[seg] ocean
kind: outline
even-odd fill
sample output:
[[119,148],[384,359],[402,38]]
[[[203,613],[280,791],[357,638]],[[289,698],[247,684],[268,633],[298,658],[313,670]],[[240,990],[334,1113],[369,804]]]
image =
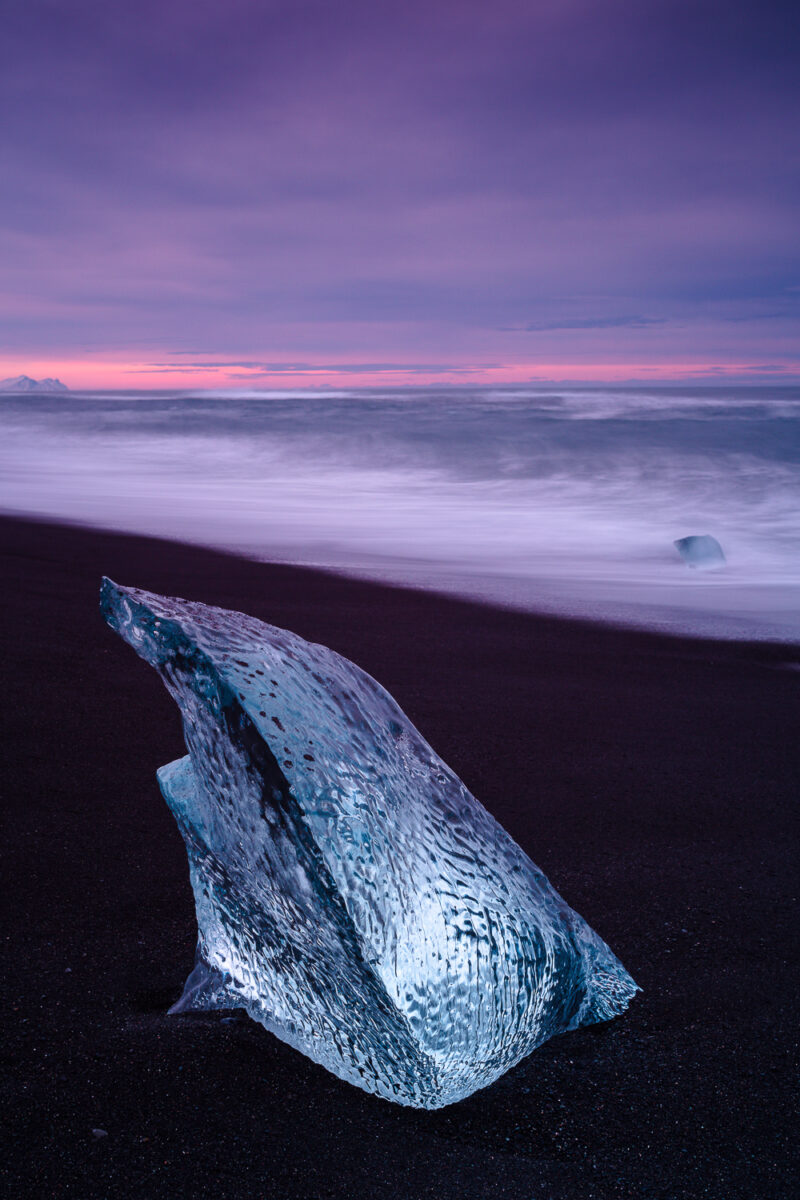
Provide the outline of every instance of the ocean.
[[[81,392],[0,396],[0,507],[7,514],[25,514],[203,544],[260,559],[302,563],[527,609],[682,633],[748,639],[800,640],[800,387],[668,387],[587,388],[520,386],[317,391]],[[703,572],[685,566],[673,541],[696,533],[716,537],[728,562],[722,570]]]

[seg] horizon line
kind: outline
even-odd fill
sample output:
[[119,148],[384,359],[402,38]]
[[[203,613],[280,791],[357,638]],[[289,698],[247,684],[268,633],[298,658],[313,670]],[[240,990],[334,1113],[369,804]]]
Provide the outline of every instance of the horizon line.
[[0,383],[23,375],[33,379],[56,378],[71,391],[222,391],[226,392],[336,390],[357,391],[378,388],[436,388],[548,386],[736,385],[795,385],[800,383],[800,362],[772,363],[745,362],[625,363],[565,363],[443,364],[348,362],[320,364],[276,361],[244,367],[242,360],[203,362],[193,366],[143,360],[103,360],[32,357],[21,364],[20,359],[0,356]]

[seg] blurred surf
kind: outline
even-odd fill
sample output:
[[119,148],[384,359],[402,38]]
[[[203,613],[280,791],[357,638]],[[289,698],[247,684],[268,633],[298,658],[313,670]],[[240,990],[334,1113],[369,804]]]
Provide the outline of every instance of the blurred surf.
[[[253,557],[307,563],[533,609],[717,636],[800,640],[800,388],[514,388],[330,392],[72,393],[65,395],[6,395],[0,398],[0,506],[7,512],[32,514],[228,548]],[[725,550],[726,569],[699,576],[682,562],[673,541],[691,534],[712,534]]]

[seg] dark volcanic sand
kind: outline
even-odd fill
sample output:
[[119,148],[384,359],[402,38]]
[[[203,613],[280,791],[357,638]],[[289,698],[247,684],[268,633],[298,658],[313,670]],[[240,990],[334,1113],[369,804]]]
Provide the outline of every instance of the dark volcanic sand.
[[[798,770],[798,652],[789,648],[676,640],[530,616],[294,568],[260,565],[187,546],[11,520],[3,521],[6,760],[5,888],[12,905],[5,924],[7,1154],[6,1197],[213,1197],[217,1200],[416,1198],[708,1197],[749,1200],[795,1197],[799,1189],[793,1150],[797,964],[794,852]],[[102,623],[96,597],[103,572],[121,582],[246,611],[342,651],[386,685],[434,746],[613,948],[644,989],[625,1017],[550,1041],[491,1088],[435,1114],[401,1109],[342,1083],[244,1018],[165,1016],[193,962],[195,927],[183,844],[155,784],[155,767],[183,753],[178,713],[155,674]]]

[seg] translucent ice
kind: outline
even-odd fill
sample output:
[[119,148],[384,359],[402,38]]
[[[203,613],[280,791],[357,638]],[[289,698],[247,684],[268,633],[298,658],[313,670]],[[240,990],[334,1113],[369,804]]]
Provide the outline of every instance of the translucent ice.
[[181,710],[189,755],[160,769],[158,781],[186,842],[198,921],[197,960],[176,1010],[242,1007],[275,1034],[345,1080],[396,1102],[432,1109],[459,1100],[498,1077],[547,1038],[559,1032],[611,1017],[624,1010],[637,987],[604,942],[566,905],[539,870],[432,750],[386,691],[371,677],[331,650],[245,615],[103,582],[102,609],[108,622],[159,673]]
[[677,539],[674,543],[685,563],[690,567],[703,570],[713,570],[726,566],[726,560],[722,549],[716,538],[708,534],[702,535],[692,535]]

